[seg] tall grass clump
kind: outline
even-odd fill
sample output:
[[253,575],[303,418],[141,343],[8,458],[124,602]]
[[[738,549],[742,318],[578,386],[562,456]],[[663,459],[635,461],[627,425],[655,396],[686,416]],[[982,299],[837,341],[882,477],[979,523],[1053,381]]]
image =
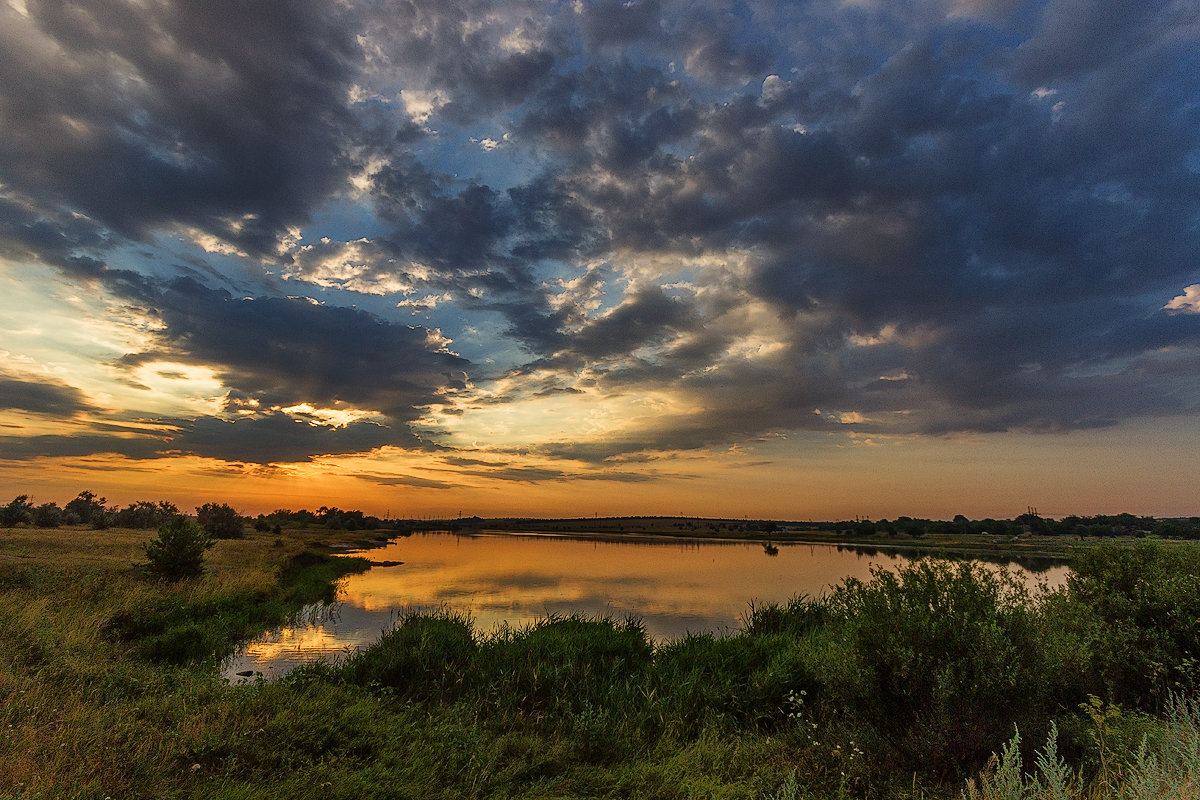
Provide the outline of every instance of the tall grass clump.
[[780,605],[775,603],[751,604],[749,612],[743,621],[743,631],[750,636],[785,634],[798,637],[824,626],[830,620],[830,607],[823,599],[801,595],[790,599],[786,604]]
[[345,661],[342,667],[343,678],[360,685],[385,688],[396,697],[432,702],[449,702],[461,698],[467,686],[467,677],[478,648],[471,621],[467,616],[447,610],[428,614],[408,614],[371,646],[353,653]]
[[808,643],[781,634],[724,636],[694,634],[662,645],[655,656],[654,683],[657,703],[667,717],[673,721],[678,735],[691,738],[711,724],[757,730],[773,730],[794,715],[803,697],[810,704],[819,696],[821,683],[813,666],[818,660],[812,655]]
[[653,649],[640,619],[592,618],[577,614],[566,616],[552,615],[529,626],[500,628],[485,639],[475,664],[474,679],[478,681],[480,701],[504,716],[526,715],[535,719],[556,718],[607,709],[631,709],[642,692],[644,670],[651,665]]

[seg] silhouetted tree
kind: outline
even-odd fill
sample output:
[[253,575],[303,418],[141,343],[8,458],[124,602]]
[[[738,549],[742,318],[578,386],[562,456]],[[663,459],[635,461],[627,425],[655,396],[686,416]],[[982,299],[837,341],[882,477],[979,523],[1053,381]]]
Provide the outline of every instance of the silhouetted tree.
[[28,495],[23,494],[16,497],[5,506],[0,507],[0,526],[9,527],[14,527],[19,524],[31,522],[32,512],[34,507]]
[[241,538],[243,534],[243,520],[232,507],[226,504],[207,503],[197,508],[197,519],[206,534],[213,538],[222,539]]
[[51,528],[60,526],[63,521],[63,511],[55,502],[50,502],[38,506],[32,509],[31,514],[31,522],[38,527],[45,528]]
[[91,523],[95,515],[104,513],[106,498],[99,496],[89,490],[85,490],[80,492],[76,498],[66,504],[64,514],[73,521],[86,524]]
[[161,525],[179,513],[178,508],[173,504],[166,501],[160,501],[156,504],[148,501],[136,501],[117,512],[117,524],[123,527],[136,528],[153,528]]

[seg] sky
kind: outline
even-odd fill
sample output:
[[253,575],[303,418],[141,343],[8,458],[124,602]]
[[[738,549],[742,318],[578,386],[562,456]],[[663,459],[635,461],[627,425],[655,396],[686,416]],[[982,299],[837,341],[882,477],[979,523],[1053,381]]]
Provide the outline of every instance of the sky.
[[1194,0],[745,0],[255,0],[0,0],[0,494],[63,503],[85,487],[117,503],[166,498],[186,507],[220,499],[247,513],[333,504],[388,516],[661,514],[792,519],[1014,517],[1033,505],[1043,514],[1200,514],[1200,10]]

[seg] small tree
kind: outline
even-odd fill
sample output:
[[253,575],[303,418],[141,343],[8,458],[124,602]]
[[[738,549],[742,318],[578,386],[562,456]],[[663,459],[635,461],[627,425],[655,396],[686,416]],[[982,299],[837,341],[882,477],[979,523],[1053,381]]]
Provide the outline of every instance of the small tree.
[[81,523],[91,523],[96,515],[105,513],[105,499],[88,490],[84,490],[74,499],[67,503],[64,509],[65,514]]
[[60,526],[63,521],[63,511],[54,501],[37,506],[31,510],[31,520],[35,526],[42,528],[54,528]]
[[147,573],[155,577],[174,582],[184,579],[198,577],[203,573],[204,552],[214,544],[213,539],[193,520],[181,515],[172,518],[159,527],[157,537],[143,544],[142,548],[148,562],[145,566]]
[[206,533],[212,538],[221,539],[241,538],[243,534],[243,520],[232,507],[226,504],[208,503],[196,508],[197,518]]
[[0,526],[7,527],[14,527],[19,524],[31,522],[33,507],[29,495],[22,494],[13,499],[10,503],[0,508]]

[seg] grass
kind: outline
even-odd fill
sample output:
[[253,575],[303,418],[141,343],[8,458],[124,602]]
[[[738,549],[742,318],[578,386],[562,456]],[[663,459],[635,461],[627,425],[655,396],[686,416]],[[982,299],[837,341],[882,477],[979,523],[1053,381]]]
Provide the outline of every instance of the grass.
[[1089,783],[1066,763],[1058,753],[1057,730],[1052,726],[1044,747],[1035,754],[1033,770],[1026,771],[1022,763],[1021,738],[1017,731],[998,754],[994,754],[987,767],[978,778],[969,780],[965,794],[966,800],[1144,800],[1188,799],[1200,796],[1200,701],[1174,694],[1166,707],[1164,719],[1143,736],[1135,750],[1108,752],[1097,776]]
[[448,611],[404,617],[380,642],[333,665],[308,665],[280,681],[229,686],[216,675],[216,661],[238,641],[282,619],[308,601],[330,596],[339,576],[366,564],[330,556],[335,545],[359,544],[371,534],[291,531],[220,541],[207,553],[203,577],[174,584],[151,581],[135,566],[148,531],[0,529],[0,798],[644,797],[649,798],[958,798],[972,776],[977,797],[1049,798],[1029,742],[1054,742],[1039,753],[1078,789],[1072,797],[1185,797],[1197,779],[1195,680],[1200,641],[1192,614],[1200,561],[1196,547],[1109,544],[1078,559],[1072,583],[1060,592],[1034,594],[984,569],[930,561],[862,583],[848,582],[830,597],[753,608],[742,632],[728,636],[694,635],[653,647],[639,621],[555,616],[527,626],[480,633],[469,619]]

